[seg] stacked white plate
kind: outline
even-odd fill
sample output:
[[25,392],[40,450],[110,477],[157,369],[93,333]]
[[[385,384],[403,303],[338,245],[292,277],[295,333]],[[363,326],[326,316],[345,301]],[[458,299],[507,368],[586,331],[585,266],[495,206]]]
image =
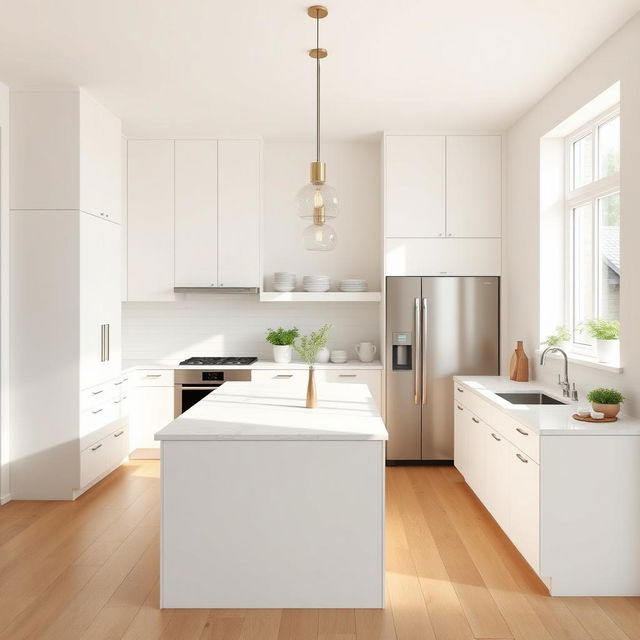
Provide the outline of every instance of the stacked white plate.
[[330,290],[330,279],[328,276],[320,275],[307,275],[303,277],[303,290],[307,292],[325,292]]
[[332,363],[342,364],[347,362],[347,352],[344,350],[332,350],[330,354],[330,359]]
[[365,280],[355,279],[348,279],[340,281],[339,286],[340,291],[347,292],[366,292],[368,289],[367,283]]
[[295,290],[296,284],[296,277],[295,273],[281,272],[274,273],[273,282],[275,291],[282,292],[290,292]]

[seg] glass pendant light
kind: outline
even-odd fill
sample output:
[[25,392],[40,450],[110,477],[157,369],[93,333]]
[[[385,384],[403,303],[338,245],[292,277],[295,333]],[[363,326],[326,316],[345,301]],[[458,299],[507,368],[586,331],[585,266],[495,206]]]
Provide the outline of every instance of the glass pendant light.
[[327,220],[335,218],[338,213],[338,198],[336,190],[325,182],[326,164],[320,161],[320,59],[327,56],[327,50],[319,47],[319,20],[329,15],[326,7],[315,5],[307,9],[308,15],[316,20],[316,48],[309,51],[309,55],[316,60],[316,161],[311,163],[310,172],[310,183],[301,188],[296,197],[297,208],[299,217],[314,221],[311,225],[304,230],[303,237],[305,249],[312,251],[326,251],[335,249],[337,239],[337,235],[334,229],[326,224]]

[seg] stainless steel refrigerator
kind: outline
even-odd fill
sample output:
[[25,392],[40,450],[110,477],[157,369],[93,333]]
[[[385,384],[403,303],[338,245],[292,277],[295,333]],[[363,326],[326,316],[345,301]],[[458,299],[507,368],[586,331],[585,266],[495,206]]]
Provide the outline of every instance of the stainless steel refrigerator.
[[499,375],[499,278],[495,277],[386,277],[386,424],[389,435],[386,460],[396,462],[443,461],[453,460],[453,375]]

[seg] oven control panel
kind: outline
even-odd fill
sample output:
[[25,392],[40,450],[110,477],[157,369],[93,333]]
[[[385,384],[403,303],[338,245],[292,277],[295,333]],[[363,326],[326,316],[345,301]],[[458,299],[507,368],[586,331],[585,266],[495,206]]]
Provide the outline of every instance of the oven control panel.
[[202,381],[224,381],[224,371],[202,371]]

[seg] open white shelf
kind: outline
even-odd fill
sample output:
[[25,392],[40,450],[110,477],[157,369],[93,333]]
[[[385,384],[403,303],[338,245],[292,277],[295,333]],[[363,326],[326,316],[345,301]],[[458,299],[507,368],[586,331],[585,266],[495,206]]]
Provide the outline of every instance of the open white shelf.
[[380,302],[382,298],[381,292],[287,292],[260,291],[260,301],[271,302]]

